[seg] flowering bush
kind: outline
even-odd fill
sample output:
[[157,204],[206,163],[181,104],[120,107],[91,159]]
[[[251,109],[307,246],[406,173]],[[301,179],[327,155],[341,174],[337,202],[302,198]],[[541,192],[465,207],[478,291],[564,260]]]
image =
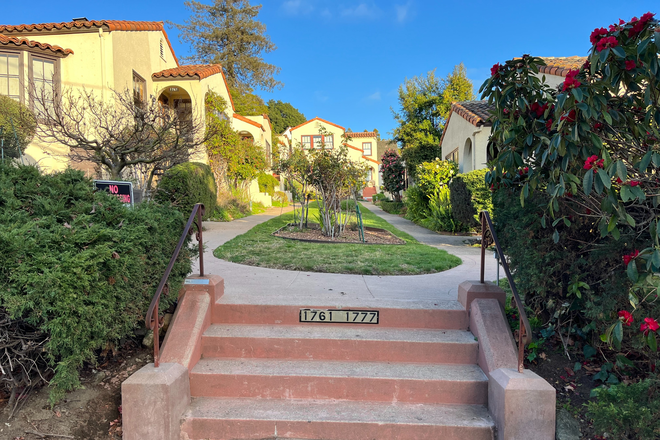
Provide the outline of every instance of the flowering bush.
[[401,158],[395,149],[391,149],[386,150],[381,158],[380,172],[382,173],[383,183],[384,190],[395,196],[396,202],[400,202],[400,192],[405,189],[405,168]]
[[443,161],[437,158],[434,161],[421,163],[417,168],[417,184],[427,197],[431,198],[441,187],[448,185],[451,179],[458,174],[458,165],[452,161]]
[[[634,314],[646,315],[659,312],[656,302],[660,291],[660,230],[658,222],[660,215],[660,61],[660,28],[654,14],[646,13],[639,18],[597,29],[591,35],[592,46],[587,60],[580,69],[571,71],[558,89],[553,89],[543,82],[538,70],[544,63],[542,59],[526,55],[497,66],[493,75],[485,82],[480,91],[496,108],[490,146],[491,157],[496,157],[485,180],[496,188],[507,185],[519,188],[520,201],[523,205],[538,193],[543,193],[546,203],[538,217],[543,227],[551,228],[554,242],[574,249],[581,255],[593,254],[614,241],[629,249],[620,255],[618,266],[606,267],[602,278],[593,277],[587,288],[593,292],[603,292],[605,280],[618,270],[626,269],[629,289],[625,294],[606,299],[596,294],[588,297],[592,304],[609,302],[609,309],[604,309],[598,323],[607,327],[601,339],[619,348],[624,338],[622,325],[631,319],[616,320],[616,314],[626,304],[632,306]],[[656,349],[654,327],[647,322],[646,345],[650,347],[653,369]],[[517,178],[521,167],[530,167],[524,178]],[[621,268],[621,256],[628,255],[625,267]],[[578,237],[572,232],[576,227],[584,232]],[[584,273],[573,273],[568,276],[577,279]],[[639,248],[639,252],[631,254],[630,247]]]

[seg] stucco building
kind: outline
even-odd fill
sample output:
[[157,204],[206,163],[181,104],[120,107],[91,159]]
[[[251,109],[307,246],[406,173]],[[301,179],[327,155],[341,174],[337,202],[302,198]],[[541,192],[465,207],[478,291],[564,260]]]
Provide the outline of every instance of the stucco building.
[[304,149],[320,148],[322,143],[327,148],[335,148],[341,145],[343,134],[349,135],[351,139],[346,143],[349,159],[354,162],[367,164],[369,168],[366,186],[362,192],[364,198],[369,199],[378,192],[381,182],[379,171],[380,162],[377,153],[377,132],[347,132],[344,127],[321,118],[315,117],[295,127],[288,128],[280,137],[283,149],[299,145]]
[[[0,25],[0,92],[33,107],[30,92],[43,87],[82,89],[93,92],[103,99],[108,99],[116,92],[131,90],[138,99],[157,99],[160,103],[176,110],[182,116],[191,115],[203,120],[205,95],[212,90],[228,103],[224,116],[243,137],[252,139],[263,147],[270,158],[271,125],[267,116],[244,116],[236,114],[221,64],[180,65],[161,22],[106,20],[89,20],[81,17],[70,22],[14,25]],[[39,165],[45,171],[59,170],[67,167],[66,148],[55,144],[43,144],[35,141],[24,151],[28,160]],[[196,160],[207,161],[207,157],[195,157]]]

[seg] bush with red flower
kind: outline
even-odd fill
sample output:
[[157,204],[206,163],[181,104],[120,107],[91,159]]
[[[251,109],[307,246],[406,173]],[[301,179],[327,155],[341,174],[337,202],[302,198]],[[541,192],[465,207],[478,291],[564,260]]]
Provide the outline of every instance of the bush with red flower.
[[[649,12],[640,17],[595,29],[590,36],[592,46],[583,67],[569,72],[563,84],[554,88],[543,82],[540,68],[545,64],[543,59],[527,55],[498,64],[495,73],[481,86],[482,97],[495,106],[489,153],[493,160],[486,178],[488,185],[497,188],[511,185],[517,189],[522,204],[534,202],[535,216],[552,237],[559,254],[562,248],[578,254],[573,269],[580,268],[579,274],[556,270],[557,298],[547,298],[538,306],[551,309],[548,317],[555,315],[557,304],[573,304],[568,312],[586,324],[592,319],[604,342],[618,347],[626,340],[641,349],[639,337],[644,339],[650,366],[659,359],[648,338],[655,340],[655,321],[647,322],[646,336],[628,327],[634,315],[652,320],[660,318],[660,121],[660,27],[654,14]],[[589,293],[581,298],[569,297],[571,279],[588,281]],[[599,266],[581,263],[607,248],[619,249],[618,257],[602,252]],[[613,294],[604,295],[613,279],[626,281],[628,286]],[[511,179],[523,167],[530,167],[524,179]],[[526,244],[533,250],[539,241],[528,236]],[[617,314],[632,306],[630,317]],[[517,273],[527,273],[524,267],[516,267]],[[541,104],[548,106],[541,112]]]
[[405,189],[405,168],[401,157],[396,150],[392,149],[386,150],[381,158],[380,172],[382,173],[383,183],[384,190],[395,196],[395,201],[400,202],[401,197],[400,192]]

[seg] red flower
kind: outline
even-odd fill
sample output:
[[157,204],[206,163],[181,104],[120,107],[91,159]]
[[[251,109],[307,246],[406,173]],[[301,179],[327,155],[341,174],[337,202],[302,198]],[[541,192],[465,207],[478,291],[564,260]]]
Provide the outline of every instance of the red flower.
[[629,184],[631,187],[635,187],[639,185],[640,183],[640,182],[635,180],[631,180],[629,183]]
[[634,23],[628,34],[629,38],[632,38],[641,33],[644,28],[645,24],[653,18],[654,14],[648,12],[641,16],[639,20],[634,16],[630,23]]
[[627,311],[623,310],[618,312],[618,315],[621,320],[622,317],[623,324],[630,327],[633,322],[633,317],[631,313]]
[[639,250],[635,250],[635,251],[629,254],[623,256],[623,261],[625,266],[627,267],[629,263],[639,256]]
[[575,122],[576,118],[576,113],[575,109],[573,109],[567,114],[565,114],[561,116],[560,120],[566,120],[569,122]]
[[624,182],[618,177],[617,176],[616,182],[617,184],[621,184]]
[[660,326],[655,319],[648,317],[646,317],[640,327],[640,332],[644,332],[644,336],[648,334],[649,330],[655,332],[660,328]]
[[528,167],[524,167],[523,169],[518,170],[518,172],[519,176],[523,176],[523,175],[528,173],[529,169]]
[[599,40],[597,44],[596,45],[596,50],[599,52],[605,49],[610,48],[617,47],[619,43],[617,39],[615,37],[611,36],[609,37],[605,37]]
[[597,122],[593,125],[593,129],[595,130],[599,130],[603,128],[604,126],[604,124],[599,122]]
[[581,84],[580,82],[576,80],[576,76],[579,74],[579,70],[572,70],[567,73],[565,82],[564,83],[562,91],[566,91],[580,86]]
[[603,168],[604,164],[604,159],[598,159],[598,156],[594,155],[592,155],[586,160],[583,168],[587,170],[592,169],[596,172],[598,168]]
[[625,67],[628,72],[636,67],[636,62],[633,60],[626,60],[625,63]]
[[553,121],[552,119],[548,119],[545,124],[547,131],[551,131],[551,129]]
[[499,72],[502,68],[502,66],[498,63],[497,63],[493,65],[491,69],[491,76],[496,77],[500,76],[499,75]]
[[590,37],[591,44],[594,45],[598,42],[602,35],[605,35],[609,32],[604,28],[599,28],[601,29],[596,28],[591,34]]
[[536,114],[536,117],[539,118],[543,116],[548,107],[548,102],[543,105],[537,102],[534,102],[530,107],[531,112]]

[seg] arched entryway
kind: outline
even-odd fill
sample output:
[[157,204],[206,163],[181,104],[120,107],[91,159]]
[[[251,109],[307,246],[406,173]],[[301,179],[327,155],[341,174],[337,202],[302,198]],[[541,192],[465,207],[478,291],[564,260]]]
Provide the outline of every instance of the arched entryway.
[[174,110],[177,114],[180,121],[187,126],[192,126],[193,114],[192,101],[188,92],[180,86],[170,86],[163,89],[158,98],[159,103],[163,106]]
[[464,148],[462,166],[463,169],[460,171],[464,174],[473,170],[473,154],[472,141],[469,137],[465,143]]

